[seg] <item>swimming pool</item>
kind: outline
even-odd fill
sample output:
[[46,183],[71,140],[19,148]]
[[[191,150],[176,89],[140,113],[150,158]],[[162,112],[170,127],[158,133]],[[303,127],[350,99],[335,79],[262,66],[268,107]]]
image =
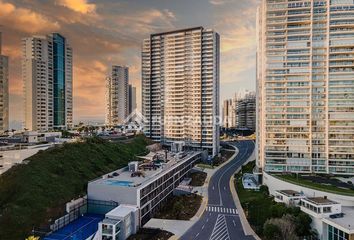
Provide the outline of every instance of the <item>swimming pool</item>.
[[108,185],[121,186],[125,187],[129,187],[133,186],[133,182],[129,181],[113,180],[106,180],[104,183]]

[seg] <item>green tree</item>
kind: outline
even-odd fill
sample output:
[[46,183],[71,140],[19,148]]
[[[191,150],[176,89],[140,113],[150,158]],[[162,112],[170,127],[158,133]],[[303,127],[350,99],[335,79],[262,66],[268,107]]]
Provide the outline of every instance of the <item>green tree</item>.
[[274,218],[280,218],[287,212],[287,208],[285,204],[281,203],[273,205],[271,207],[271,217]]
[[276,225],[271,223],[265,223],[263,229],[263,235],[266,240],[276,240],[281,239],[281,232],[280,228]]
[[311,228],[311,224],[312,220],[310,216],[305,213],[301,212],[297,217],[296,215],[295,222],[296,228],[296,232],[298,236],[307,236],[312,235]]

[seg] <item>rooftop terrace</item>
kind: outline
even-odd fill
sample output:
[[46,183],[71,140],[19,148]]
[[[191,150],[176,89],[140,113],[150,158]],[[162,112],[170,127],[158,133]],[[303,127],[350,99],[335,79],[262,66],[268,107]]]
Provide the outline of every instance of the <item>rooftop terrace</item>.
[[[172,168],[198,154],[200,152],[190,151],[178,156],[175,154],[168,152],[167,155],[167,160],[154,160],[154,154],[150,154],[140,158],[145,159],[139,163],[138,171],[135,172],[131,171],[130,172],[128,167],[123,168],[102,176],[102,177],[97,179],[90,182],[90,184],[102,184],[114,186],[119,187],[123,187],[136,188],[147,183],[151,180],[161,175]],[[160,156],[166,156],[166,152],[162,151],[155,153]]]
[[333,216],[332,215],[324,220],[326,223],[330,223],[330,225],[334,225],[334,224],[338,225],[343,228],[350,232],[350,234],[353,234],[354,232],[354,225],[353,221],[354,217],[354,207],[342,207],[342,213],[344,214],[337,214]]
[[310,197],[312,198],[308,198],[304,199],[304,200],[317,205],[326,205],[339,204],[336,202],[323,197]]
[[299,192],[292,190],[280,190],[276,191],[286,196],[290,197],[303,196],[303,194]]

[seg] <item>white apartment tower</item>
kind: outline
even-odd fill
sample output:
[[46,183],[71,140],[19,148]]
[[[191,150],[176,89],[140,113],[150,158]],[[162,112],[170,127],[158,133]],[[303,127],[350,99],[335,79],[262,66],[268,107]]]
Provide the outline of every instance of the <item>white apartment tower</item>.
[[9,88],[8,84],[9,80],[9,60],[8,56],[2,55],[2,35],[0,31],[0,132],[3,132],[9,129]]
[[54,33],[46,36],[35,36],[22,39],[22,77],[24,82],[25,102],[25,128],[29,130],[38,131],[49,131],[55,129],[68,129],[72,127],[73,121],[72,74],[72,49],[64,37],[58,33]]
[[258,146],[257,165],[260,170],[271,172],[283,172],[320,173],[354,175],[354,24],[354,0],[304,0],[300,1],[286,0],[262,0],[257,19],[258,29],[257,78],[257,141]]
[[115,65],[111,67],[111,71],[110,75],[106,79],[106,125],[118,125],[123,124],[129,113],[129,89],[128,85],[129,73],[129,68],[125,66],[117,66]]
[[144,132],[150,138],[168,145],[175,141],[184,141],[188,147],[199,149],[208,149],[210,155],[215,156],[219,150],[219,124],[216,118],[219,114],[219,34],[212,30],[201,27],[196,27],[168,32],[153,34],[143,42],[142,57],[142,112],[145,118]]

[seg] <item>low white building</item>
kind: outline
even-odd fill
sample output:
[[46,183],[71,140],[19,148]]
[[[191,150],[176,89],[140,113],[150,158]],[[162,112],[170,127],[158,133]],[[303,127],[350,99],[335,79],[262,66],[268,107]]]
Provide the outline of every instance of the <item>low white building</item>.
[[[119,204],[125,204],[137,206],[139,210],[139,226],[142,226],[149,221],[156,211],[167,201],[168,197],[172,195],[174,190],[182,181],[194,166],[201,158],[202,152],[195,151],[185,152],[183,156],[171,153],[166,153],[164,150],[159,153],[150,154],[144,157],[144,161],[140,162],[138,166],[131,163],[131,168],[127,167],[105,175],[100,178],[88,183],[88,199],[93,200],[117,202]],[[161,160],[158,156],[166,156],[166,159]]]
[[[313,229],[317,229],[319,239],[323,240],[327,240],[328,239],[324,238],[324,234],[323,219],[328,218],[333,215],[339,214],[343,213],[342,212],[341,204],[328,199],[327,197],[314,197],[310,198],[305,198],[300,200],[300,207],[302,211],[306,213],[311,217],[312,221],[311,225]],[[340,239],[343,240],[345,239]]]
[[106,214],[102,222],[99,223],[98,233],[96,235],[95,240],[105,240],[109,239],[112,240],[116,240],[127,239],[131,235],[137,233],[139,226],[139,210],[137,206],[127,205],[120,205]]
[[29,143],[29,144],[33,143],[37,143],[38,141],[38,132],[34,131],[27,131],[23,133],[23,142]]
[[330,217],[325,218],[322,220],[323,224],[323,239],[326,240],[332,240],[336,239],[341,240],[354,240],[354,207],[343,207],[342,209],[342,213],[340,214],[331,215]]
[[299,205],[301,199],[306,198],[306,197],[303,193],[292,190],[276,190],[274,195],[274,199],[276,202],[283,203],[290,206]]

